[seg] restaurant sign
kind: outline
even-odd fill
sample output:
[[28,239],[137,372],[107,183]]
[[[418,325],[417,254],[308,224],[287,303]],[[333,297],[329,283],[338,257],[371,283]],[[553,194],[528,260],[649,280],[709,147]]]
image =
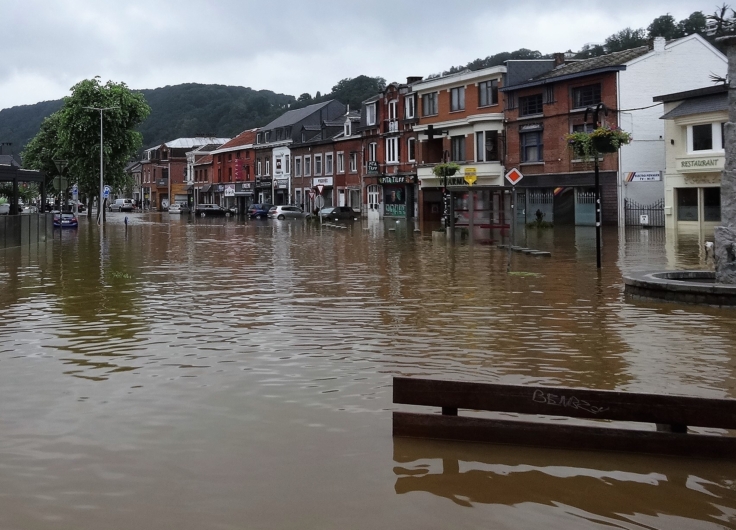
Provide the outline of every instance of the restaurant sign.
[[370,174],[378,174],[379,172],[379,166],[377,161],[369,161],[367,164],[367,173]]
[[676,167],[679,172],[685,173],[718,171],[724,169],[725,157],[723,156],[713,156],[709,157],[695,157],[678,158]]
[[378,178],[378,182],[383,185],[400,184],[413,184],[415,181],[415,175],[393,175],[391,176],[382,176]]

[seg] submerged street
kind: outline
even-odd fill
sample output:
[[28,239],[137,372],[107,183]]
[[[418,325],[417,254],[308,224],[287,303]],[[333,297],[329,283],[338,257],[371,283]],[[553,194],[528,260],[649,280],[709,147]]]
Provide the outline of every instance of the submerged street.
[[625,271],[702,267],[697,237],[667,242],[664,230],[604,231],[602,273],[597,273],[594,228],[527,229],[515,242],[552,254],[545,258],[507,253],[492,244],[449,243],[405,221],[346,223],[337,228],[307,222],[175,217],[165,213],[110,214],[100,239],[100,229],[83,216],[78,230],[55,230],[54,240],[39,248],[5,250],[0,256],[0,523],[1,529],[211,529],[540,528],[731,528],[736,526],[736,464],[720,461],[527,448],[391,438],[392,377],[398,375],[516,384],[535,384],[736,398],[736,327],[734,310],[629,301],[624,297],[622,275]]

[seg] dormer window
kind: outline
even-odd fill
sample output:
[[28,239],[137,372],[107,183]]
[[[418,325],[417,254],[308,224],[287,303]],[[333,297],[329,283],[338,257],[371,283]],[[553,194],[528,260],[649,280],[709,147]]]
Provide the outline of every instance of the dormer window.
[[344,135],[347,137],[351,136],[351,124],[350,120],[348,120],[345,122],[344,129]]
[[371,103],[366,106],[366,124],[369,126],[375,125],[376,121],[376,103]]

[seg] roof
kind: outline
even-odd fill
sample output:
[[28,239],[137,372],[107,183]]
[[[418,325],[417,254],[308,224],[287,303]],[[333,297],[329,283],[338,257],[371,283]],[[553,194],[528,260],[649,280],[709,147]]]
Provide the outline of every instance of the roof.
[[5,165],[17,167],[21,167],[21,166],[18,162],[16,157],[13,155],[7,154],[9,155],[0,155],[0,164]]
[[258,129],[250,129],[241,133],[231,140],[222,145],[217,149],[212,152],[220,152],[244,146],[251,145],[255,142]]
[[626,69],[626,63],[650,52],[648,45],[586,59],[573,61],[562,64],[547,72],[526,81],[513,85],[509,83],[501,91],[509,91],[532,86],[536,86],[558,81],[606,72]]
[[728,111],[728,94],[725,90],[719,93],[687,99],[682,103],[661,117],[661,119],[674,119],[680,117],[715,112]]
[[512,60],[506,61],[507,71],[505,85],[511,86],[523,83],[552,70],[554,67],[554,59],[540,59],[538,60]]
[[165,146],[170,149],[179,148],[191,148],[209,144],[214,144],[221,145],[229,141],[231,138],[201,137],[193,137],[191,138],[179,138],[150,148],[145,151],[148,151],[160,148],[161,146]]
[[198,165],[208,165],[212,164],[213,160],[213,159],[212,155],[207,155],[195,161],[193,165],[197,166]]
[[718,84],[720,85],[706,87],[697,89],[657,96],[653,98],[653,102],[668,102],[679,101],[695,97],[706,96],[706,95],[726,93],[728,92],[728,86],[724,84]]
[[313,113],[329,105],[334,99],[320,103],[313,104],[302,108],[288,111],[283,114],[261,129],[267,130],[296,124]]

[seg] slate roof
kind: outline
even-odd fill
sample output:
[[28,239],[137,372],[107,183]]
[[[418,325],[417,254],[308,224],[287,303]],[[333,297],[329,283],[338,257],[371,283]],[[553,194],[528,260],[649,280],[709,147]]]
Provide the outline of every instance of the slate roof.
[[526,87],[545,84],[559,80],[579,77],[602,71],[621,70],[625,69],[626,63],[650,52],[649,46],[643,46],[625,50],[587,59],[570,61],[558,66],[547,72],[526,81],[520,81],[514,85],[509,84],[500,91],[508,91]]
[[181,148],[191,148],[211,144],[221,145],[231,140],[228,138],[202,137],[193,137],[191,138],[181,138],[174,140],[146,149],[148,151],[157,149],[164,145],[170,149]]
[[0,164],[5,165],[16,167],[21,167],[21,165],[17,160],[15,156],[16,155],[12,155],[8,154],[9,155],[0,155]]
[[244,131],[231,140],[222,145],[215,150],[219,151],[248,145],[255,143],[257,133],[258,129],[252,129]]
[[554,59],[541,59],[539,60],[510,60],[505,62],[507,67],[506,80],[506,86],[511,86],[523,83],[543,74],[548,72],[554,68]]
[[703,96],[685,100],[684,102],[661,117],[661,119],[674,119],[680,117],[713,112],[728,111],[728,95],[725,91],[721,93]]
[[208,165],[212,164],[213,160],[213,156],[211,155],[206,155],[200,159],[196,161],[195,161],[193,165],[197,166],[198,165]]
[[303,108],[291,110],[286,112],[261,129],[266,130],[292,125],[293,125],[306,118],[313,113],[330,104],[334,100],[330,100],[325,102],[309,105]]

